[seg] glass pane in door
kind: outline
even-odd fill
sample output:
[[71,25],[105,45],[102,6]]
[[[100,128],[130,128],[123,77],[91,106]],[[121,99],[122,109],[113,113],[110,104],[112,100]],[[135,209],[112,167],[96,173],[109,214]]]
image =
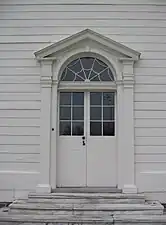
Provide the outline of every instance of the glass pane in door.
[[84,135],[84,93],[82,92],[60,92],[60,99],[59,122],[59,134],[61,135],[76,136],[80,136]]
[[115,134],[115,93],[113,92],[91,92],[90,95],[90,135],[93,136],[114,136]]

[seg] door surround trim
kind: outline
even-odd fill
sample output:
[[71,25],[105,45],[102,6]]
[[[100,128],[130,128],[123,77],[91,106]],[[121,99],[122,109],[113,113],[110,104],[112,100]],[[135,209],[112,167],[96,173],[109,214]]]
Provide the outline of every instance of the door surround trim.
[[[40,64],[41,71],[40,74],[41,96],[40,132],[40,170],[39,183],[36,189],[39,192],[50,192],[51,188],[56,189],[56,141],[57,115],[57,108],[52,106],[57,104],[57,95],[59,84],[59,77],[60,71],[67,61],[72,57],[77,57],[81,54],[95,54],[103,58],[114,68],[116,79],[116,87],[117,99],[117,145],[118,147],[117,152],[118,188],[123,190],[124,193],[137,193],[137,188],[135,182],[134,150],[134,69],[134,62],[140,59],[140,53],[133,50],[91,30],[87,29],[59,42],[49,46],[35,53],[36,58]],[[112,85],[106,89],[108,90],[112,90]],[[98,87],[90,86],[93,90]],[[101,89],[105,89],[105,87],[101,85]],[[90,88],[85,85],[85,89]],[[54,128],[54,132],[52,131],[52,127]]]

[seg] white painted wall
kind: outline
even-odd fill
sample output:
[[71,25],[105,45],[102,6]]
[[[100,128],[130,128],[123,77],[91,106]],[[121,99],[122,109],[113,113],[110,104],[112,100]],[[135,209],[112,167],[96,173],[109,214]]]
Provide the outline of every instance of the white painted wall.
[[136,181],[139,191],[146,191],[150,197],[159,199],[166,202],[166,0],[95,0],[91,1],[87,0],[7,0],[0,0],[0,201],[9,200],[26,193],[34,188],[38,182],[39,150],[39,140],[40,94],[39,66],[34,58],[33,52],[47,45],[84,29],[88,28],[92,29],[134,49],[141,52],[141,59],[135,66],[136,83],[135,88],[135,151]]

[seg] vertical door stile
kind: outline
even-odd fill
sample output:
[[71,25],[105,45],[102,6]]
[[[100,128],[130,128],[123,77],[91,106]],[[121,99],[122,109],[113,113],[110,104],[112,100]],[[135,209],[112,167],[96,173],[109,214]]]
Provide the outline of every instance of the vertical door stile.
[[86,144],[85,148],[86,154],[86,187],[87,185],[87,158],[88,144],[88,140],[89,130],[88,131],[89,124],[88,126],[89,120],[89,111],[88,113],[89,109],[89,103],[88,105],[89,96],[89,92],[84,92],[84,113],[85,111],[84,116],[84,128],[85,138]]

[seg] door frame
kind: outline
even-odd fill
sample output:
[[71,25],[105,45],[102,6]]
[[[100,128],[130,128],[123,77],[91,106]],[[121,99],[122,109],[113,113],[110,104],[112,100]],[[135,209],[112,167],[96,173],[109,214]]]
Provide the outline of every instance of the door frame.
[[[87,160],[88,150],[88,139],[91,137],[90,132],[90,93],[93,92],[114,92],[114,123],[115,121],[114,135],[112,136],[107,136],[110,137],[110,141],[113,137],[115,141],[116,140],[117,124],[116,118],[117,120],[116,111],[116,107],[117,103],[116,98],[116,91],[111,89],[107,90],[88,90],[80,89],[76,91],[70,90],[58,90],[57,101],[57,117],[56,122],[57,120],[56,136],[56,144],[57,142],[56,149],[56,166],[57,164],[56,172],[57,170],[56,178],[56,182],[57,186],[54,188],[64,187],[58,184],[60,183],[58,181],[59,177],[59,173],[58,169],[59,165],[58,161],[59,159],[57,155],[59,154],[58,144],[59,140],[59,134],[60,110],[60,93],[63,92],[83,92],[84,94],[84,132],[83,136],[85,136],[86,140],[86,150],[83,151],[85,151],[86,159]],[[116,184],[109,187],[117,188],[115,187],[119,186],[117,184],[117,171],[118,167],[116,162],[115,174],[114,172],[115,176]],[[87,183],[87,176],[88,176],[87,172],[88,167],[87,166],[87,161],[85,163],[86,165],[85,173],[86,175],[86,184],[83,186],[81,187],[89,187]],[[117,152],[115,149],[115,157],[113,160],[117,161],[117,156],[118,158]],[[52,142],[54,142],[55,141],[55,137],[53,134]],[[53,101],[52,105],[54,109],[55,107],[55,105]],[[52,117],[54,117],[54,113],[53,112]],[[77,84],[74,85],[77,86]],[[80,136],[79,136],[77,137],[82,137]],[[69,186],[68,186],[66,187],[71,187]]]
[[[118,166],[117,184],[118,188],[122,189],[124,193],[137,193],[137,188],[135,183],[134,146],[134,62],[139,59],[139,54],[133,50],[110,40],[108,41],[112,47],[115,52],[109,51],[105,47],[106,43],[103,42],[106,41],[105,37],[99,37],[95,34],[91,34],[100,43],[97,45],[87,41],[86,45],[77,44],[76,47],[65,52],[63,47],[61,51],[57,50],[56,57],[52,57],[47,53],[49,57],[37,58],[40,63],[41,73],[40,85],[41,87],[41,103],[40,126],[40,172],[39,179],[36,191],[39,192],[50,192],[51,188],[56,189],[56,147],[57,117],[57,108],[53,106],[57,106],[57,94],[58,90],[80,90],[83,88],[85,90],[116,90],[117,94],[117,133],[116,137],[117,143],[117,168]],[[95,54],[113,68],[115,72],[115,83],[111,85],[106,83],[101,83],[95,86],[86,83],[73,87],[69,85],[59,85],[59,74],[62,69],[67,63],[69,59],[79,57],[80,54],[89,55]],[[56,53],[54,46],[52,46],[50,51]],[[42,50],[37,54],[42,55],[44,50]],[[53,127],[55,131],[51,131]],[[48,48],[45,48],[46,53]],[[122,57],[123,53],[125,57]]]

